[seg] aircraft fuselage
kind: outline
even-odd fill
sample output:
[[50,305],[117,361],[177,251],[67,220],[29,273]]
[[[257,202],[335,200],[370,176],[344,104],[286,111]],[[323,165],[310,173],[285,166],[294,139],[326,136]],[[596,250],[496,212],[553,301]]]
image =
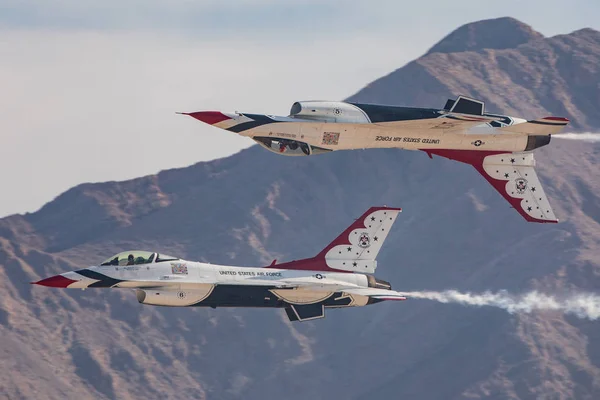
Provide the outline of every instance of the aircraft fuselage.
[[[286,307],[290,305],[322,304],[326,307],[338,307],[361,306],[376,302],[368,302],[368,297],[359,295],[342,295],[343,288],[354,288],[369,287],[369,279],[366,274],[317,271],[304,271],[280,269],[225,266],[181,260],[176,261],[125,266],[95,266],[62,274],[68,281],[64,281],[63,287],[84,289],[91,287],[131,288],[136,290],[138,301],[144,304],[170,306],[239,307]],[[331,291],[316,291],[302,288],[302,286],[312,287],[330,285]]]

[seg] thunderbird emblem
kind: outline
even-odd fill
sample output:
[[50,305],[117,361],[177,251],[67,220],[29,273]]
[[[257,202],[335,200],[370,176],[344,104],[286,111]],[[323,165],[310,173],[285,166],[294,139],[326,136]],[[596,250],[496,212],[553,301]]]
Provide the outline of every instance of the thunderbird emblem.
[[366,232],[365,232],[361,234],[359,238],[358,246],[362,248],[366,248],[370,246],[370,237],[368,233]]
[[515,181],[516,189],[517,193],[522,194],[524,193],[527,188],[527,180],[523,178],[519,178]]

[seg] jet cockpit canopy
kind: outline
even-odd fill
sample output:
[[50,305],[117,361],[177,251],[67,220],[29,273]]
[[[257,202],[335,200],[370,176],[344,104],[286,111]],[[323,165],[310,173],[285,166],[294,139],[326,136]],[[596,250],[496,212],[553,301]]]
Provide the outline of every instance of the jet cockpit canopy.
[[144,251],[133,250],[129,251],[125,251],[117,254],[111,257],[100,264],[102,266],[119,266],[136,265],[178,260],[179,258],[159,253]]

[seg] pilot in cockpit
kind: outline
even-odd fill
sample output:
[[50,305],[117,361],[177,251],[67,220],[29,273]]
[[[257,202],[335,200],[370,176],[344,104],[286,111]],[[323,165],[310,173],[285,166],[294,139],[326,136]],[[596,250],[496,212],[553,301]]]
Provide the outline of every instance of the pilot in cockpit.
[[166,255],[160,255],[156,253],[144,251],[125,251],[114,256],[108,259],[101,264],[101,266],[127,266],[148,264],[155,263],[178,260],[178,258]]

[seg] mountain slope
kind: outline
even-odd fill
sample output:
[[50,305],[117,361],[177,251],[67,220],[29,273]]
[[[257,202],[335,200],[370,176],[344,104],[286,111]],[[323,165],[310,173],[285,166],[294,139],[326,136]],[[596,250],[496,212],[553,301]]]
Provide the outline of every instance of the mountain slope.
[[[380,255],[377,276],[390,281],[398,290],[506,290],[520,292],[535,288],[550,293],[576,289],[594,291],[600,286],[600,181],[598,177],[600,144],[555,140],[536,154],[540,176],[561,223],[554,225],[527,224],[471,167],[417,152],[386,150],[338,152],[322,156],[295,158],[281,157],[254,147],[227,158],[124,182],[79,185],[33,213],[0,219],[0,324],[2,360],[0,395],[10,398],[187,398],[232,399],[377,398],[462,399],[597,398],[600,391],[600,333],[598,323],[552,312],[514,315],[490,308],[472,308],[414,300],[396,304],[381,304],[354,310],[331,310],[323,321],[291,325],[280,310],[159,308],[139,305],[130,291],[106,290],[64,291],[28,285],[29,281],[96,262],[127,248],[145,248],[216,263],[259,265],[276,258],[282,261],[314,254],[370,205],[402,206],[403,210]],[[449,92],[466,84],[461,74],[434,75],[434,56],[441,63],[448,57],[466,67],[492,50],[454,53],[431,53],[358,92],[354,100],[392,103],[436,101],[424,105],[442,104],[450,95],[488,93],[487,102],[500,108],[510,103],[507,95],[480,80],[477,93]],[[595,57],[597,32],[582,31],[541,41],[565,44],[564,52],[574,59]],[[546,107],[532,98],[513,99],[515,106],[540,110]],[[539,93],[536,85],[506,83],[509,90]],[[593,74],[580,76],[582,88],[597,83]],[[570,99],[584,97],[576,87],[565,87]],[[594,112],[580,109],[593,130]],[[499,52],[520,52],[536,40]],[[383,89],[400,83],[407,90],[390,93]]]

